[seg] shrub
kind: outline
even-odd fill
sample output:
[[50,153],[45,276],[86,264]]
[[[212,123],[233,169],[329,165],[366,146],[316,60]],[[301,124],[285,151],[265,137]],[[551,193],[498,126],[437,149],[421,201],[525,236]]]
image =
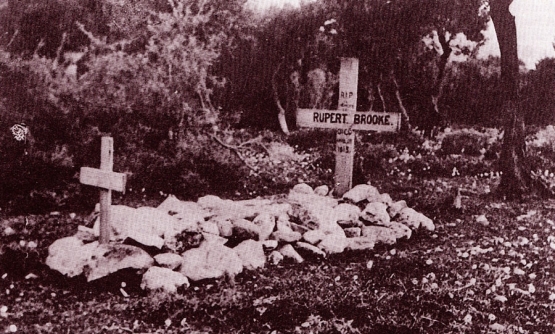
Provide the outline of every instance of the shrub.
[[[69,189],[77,195],[83,192],[75,176],[80,166],[99,166],[100,134],[111,133],[114,138],[116,152],[114,169],[128,173],[130,187],[175,194],[191,198],[215,189],[225,191],[238,186],[236,181],[245,177],[241,163],[226,149],[214,144],[206,134],[213,132],[218,121],[218,113],[211,103],[211,93],[224,82],[213,74],[212,65],[219,56],[221,48],[226,39],[227,28],[233,21],[240,7],[234,7],[237,2],[217,0],[201,1],[168,0],[169,8],[157,5],[162,11],[158,12],[143,10],[134,14],[149,19],[138,25],[145,28],[138,34],[133,36],[143,40],[142,44],[124,39],[111,42],[90,32],[81,24],[77,30],[90,41],[87,48],[71,55],[64,61],[64,43],[59,47],[55,55],[36,53],[24,58],[0,48],[0,110],[3,126],[25,121],[33,135],[26,145],[16,142],[8,131],[0,131],[0,144],[8,149],[0,152],[3,163],[0,167],[3,176],[18,173],[23,177],[2,179],[0,200],[22,203],[28,202],[29,194],[45,193],[44,203],[65,204],[65,189]],[[115,35],[125,37],[125,31],[136,31],[123,29]]]
[[481,132],[473,129],[463,129],[445,133],[442,137],[441,148],[440,152],[444,154],[463,154],[474,156],[478,156],[483,155],[495,147],[499,142],[499,132],[495,129],[489,129]]

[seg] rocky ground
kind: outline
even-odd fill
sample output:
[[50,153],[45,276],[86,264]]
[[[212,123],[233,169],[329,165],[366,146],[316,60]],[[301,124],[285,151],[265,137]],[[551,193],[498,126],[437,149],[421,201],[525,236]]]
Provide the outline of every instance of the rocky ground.
[[[394,166],[386,177],[373,177],[371,186],[361,186],[350,196],[340,199],[325,195],[322,188],[298,185],[287,194],[234,202],[210,195],[188,204],[169,196],[163,201],[117,206],[115,216],[112,246],[97,246],[95,217],[89,213],[55,212],[46,215],[2,216],[0,232],[0,331],[29,333],[441,333],[495,332],[510,333],[555,333],[555,271],[553,267],[555,247],[555,201],[532,198],[521,201],[506,201],[491,195],[498,181],[497,173],[491,171],[472,174],[468,164],[457,162],[457,171],[449,165],[449,175],[417,174],[414,164],[404,168],[411,158],[405,151],[395,159],[403,164]],[[159,213],[158,220],[168,223],[149,225],[146,217],[152,216]],[[134,217],[133,222],[142,228],[130,228],[124,217]],[[401,201],[406,203],[405,214],[395,214],[395,206],[404,207]],[[437,158],[429,157],[420,169],[424,170]],[[453,206],[455,193],[460,193],[460,206]],[[420,217],[420,227],[413,222]]]
[[[267,261],[263,268],[253,269],[245,268],[231,280],[227,277],[190,280],[171,294],[150,293],[142,289],[145,280],[133,270],[125,270],[87,283],[85,277],[67,278],[41,264],[57,235],[72,235],[90,217],[78,215],[72,219],[67,213],[51,216],[14,217],[8,221],[13,232],[4,230],[3,241],[10,244],[2,256],[2,313],[0,323],[5,329],[28,333],[86,332],[187,333],[231,332],[280,333],[297,332],[382,333],[386,332],[409,333],[478,332],[549,333],[554,331],[555,291],[553,261],[555,227],[552,219],[555,202],[532,200],[525,203],[497,201],[481,190],[496,183],[491,179],[478,179],[476,194],[462,197],[464,212],[436,209],[431,211],[433,204],[424,202],[418,206],[430,210],[436,229],[432,232],[414,233],[409,240],[401,240],[394,245],[377,244],[373,250],[359,251],[351,250],[319,257],[306,254],[302,263],[287,258],[277,264]],[[461,184],[462,179],[438,180],[440,185]],[[432,199],[432,194],[423,188],[421,197]],[[465,184],[471,190],[474,180]]]
[[373,186],[366,184],[358,185],[343,195],[340,200],[328,195],[329,189],[324,185],[315,189],[304,183],[296,185],[287,196],[277,196],[239,201],[225,200],[213,195],[201,197],[197,202],[181,201],[170,195],[157,208],[149,207],[134,208],[121,205],[111,206],[111,243],[99,244],[99,218],[95,219],[94,227],[79,226],[75,235],[56,240],[48,249],[47,266],[71,278],[82,274],[90,282],[125,269],[137,269],[142,275],[141,288],[148,291],[171,293],[176,293],[179,287],[189,286],[189,280],[196,281],[225,277],[232,280],[245,269],[252,270],[265,267],[267,262],[276,265],[285,259],[300,263],[304,262],[304,257],[321,257],[341,253],[346,250],[363,251],[373,250],[376,244],[393,245],[399,240],[410,239],[413,233],[421,229],[433,232],[435,227],[431,219],[409,207],[404,200],[394,202],[389,194],[381,193]]

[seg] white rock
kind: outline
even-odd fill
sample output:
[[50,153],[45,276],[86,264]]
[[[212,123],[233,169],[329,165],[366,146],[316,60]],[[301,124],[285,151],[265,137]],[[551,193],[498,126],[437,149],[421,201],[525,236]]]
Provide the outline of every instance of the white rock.
[[199,223],[199,227],[201,232],[209,233],[215,235],[220,235],[219,227],[218,226],[217,222],[208,220],[210,221],[204,221]]
[[262,241],[268,239],[272,233],[276,225],[275,218],[272,214],[267,213],[263,213],[258,215],[258,216],[254,218],[253,223],[254,224],[259,227],[259,231],[258,240]]
[[296,217],[302,224],[310,229],[319,229],[326,232],[334,233],[341,233],[342,229],[337,223],[333,214],[333,208],[321,202],[311,203],[312,204],[304,203],[299,206],[295,206],[291,216]]
[[216,243],[223,245],[228,241],[227,239],[214,234],[208,233],[203,233],[205,232],[201,233],[203,238],[203,242]]
[[311,230],[311,229],[306,226],[297,224],[292,222],[290,224],[291,230],[295,231],[293,232],[298,232],[302,234],[303,234]]
[[106,276],[122,269],[131,268],[139,270],[147,269],[154,265],[154,259],[146,252],[140,248],[131,245],[115,244],[100,244],[92,252],[92,256],[88,259],[87,264],[84,270],[84,274],[89,282]]
[[203,218],[207,216],[208,213],[204,211],[200,205],[194,202],[188,202],[177,199],[174,195],[170,195],[156,208],[162,211],[169,214],[172,212],[174,213],[187,212],[194,210],[204,213]]
[[358,251],[359,250],[371,250],[375,247],[375,242],[374,238],[368,237],[356,237],[352,238],[348,238],[348,244],[346,248],[345,249]]
[[220,205],[223,200],[219,197],[214,195],[207,195],[202,197],[198,198],[197,203],[200,207],[204,209],[208,208],[208,209],[212,208],[217,207]]
[[244,268],[251,270],[264,267],[266,261],[266,257],[264,253],[262,243],[252,240],[245,240],[235,247],[233,248],[241,260]]
[[389,206],[387,210],[389,214],[391,219],[395,218],[401,211],[403,209],[408,207],[406,201],[402,200],[389,204]]
[[345,228],[344,230],[346,237],[351,238],[356,237],[360,237],[361,235],[361,228],[359,227],[348,227],[350,228]]
[[329,187],[326,185],[322,185],[315,188],[314,189],[314,193],[320,196],[326,196],[329,192]]
[[46,260],[46,265],[52,269],[57,271],[69,277],[74,277],[83,273],[83,270],[88,260],[92,255],[94,249],[98,246],[98,242],[94,242],[86,245],[79,239],[73,236],[59,239],[55,241],[49,246],[48,251],[49,254]]
[[232,221],[233,227],[233,235],[241,239],[253,239],[258,240],[261,231],[260,227],[249,221],[245,219],[237,219]]
[[[173,235],[181,231],[176,231],[180,223],[175,218],[164,212],[155,208],[147,207],[143,207],[136,209],[130,207],[119,205],[112,205],[110,209],[111,221],[110,220],[111,229],[111,240],[123,240],[129,236],[139,242],[145,242],[145,245],[158,247],[160,240],[158,239],[154,240],[151,236],[163,237],[165,238],[169,235]],[[99,220],[98,219],[93,227],[95,235],[99,236]]]
[[290,210],[290,205],[286,203],[276,203],[272,200],[259,198],[240,201],[223,200],[216,196],[209,195],[204,197],[199,198],[198,202],[200,206],[209,211],[214,215],[229,218],[232,220],[241,219],[246,219],[251,220],[261,213],[266,213],[277,216]]
[[334,198],[325,196],[321,196],[314,194],[298,193],[300,192],[290,191],[287,197],[287,202],[294,203],[308,206],[327,207],[332,208],[338,205],[338,201]]
[[431,219],[422,214],[421,213],[422,218],[421,222],[421,226],[428,231],[433,232],[435,229],[435,225]]
[[421,227],[421,226],[429,231],[434,231],[435,227],[432,220],[427,217],[421,213],[418,212],[411,208],[403,208],[399,214],[398,220],[412,229],[415,230]]
[[293,247],[292,245],[288,244],[286,244],[279,249],[279,251],[284,257],[285,258],[289,258],[293,260],[298,263],[302,263],[304,260]]
[[177,219],[166,213],[156,208],[148,207],[140,207],[136,209],[136,215],[138,215],[134,221],[130,220],[131,224],[135,224],[129,228],[134,229],[140,224],[145,226],[143,228],[147,228],[155,234],[161,237],[169,231],[176,229],[177,226],[180,225]]
[[278,251],[272,251],[268,256],[268,261],[275,265],[279,264],[284,258],[284,256]]
[[346,237],[342,236],[332,235],[328,235],[323,238],[321,242],[318,244],[318,248],[328,254],[342,253],[345,249],[349,243]]
[[375,199],[377,199],[376,201],[383,203],[389,206],[391,204],[393,204],[393,201],[391,197],[388,193],[383,193],[381,194]]
[[382,225],[387,225],[390,221],[390,217],[387,211],[387,205],[383,203],[379,202],[373,202],[368,204],[362,212],[361,218],[371,223]]
[[253,218],[256,216],[256,212],[239,203],[229,200],[224,200],[216,196],[212,195],[208,195],[198,199],[197,203],[204,209],[210,211],[212,214],[233,219],[238,219]]
[[267,249],[273,249],[277,248],[278,244],[278,241],[276,240],[265,240],[261,242],[264,248]]
[[287,215],[288,212],[291,211],[291,204],[287,203],[272,203],[262,206],[261,205],[260,213],[266,213],[276,217]]
[[299,192],[299,193],[312,194],[314,193],[314,190],[308,185],[304,183],[302,183],[295,185],[292,189],[292,191]]
[[343,199],[349,200],[354,203],[358,203],[366,199],[379,195],[379,191],[374,187],[370,185],[366,184],[359,184],[354,187],[343,195]]
[[431,232],[435,231],[435,226],[432,220],[421,213],[416,211],[409,208],[404,208],[399,215],[401,222],[408,226],[408,227],[413,228],[413,226],[419,226]]
[[271,238],[277,240],[278,242],[291,243],[298,241],[302,239],[302,235],[301,233],[292,231],[293,230],[287,231],[282,230],[280,231],[276,231],[272,233]]
[[176,270],[181,264],[183,260],[181,256],[179,254],[171,253],[162,253],[155,256],[154,255],[154,259],[159,266],[165,268],[171,269],[172,270]]
[[88,243],[96,240],[97,238],[93,229],[85,226],[80,225],[78,226],[78,230],[75,234],[74,237],[78,238],[79,239],[85,243]]
[[344,226],[352,227],[362,225],[362,223],[358,220],[361,214],[361,210],[358,206],[348,203],[341,203],[336,206],[333,210],[333,214],[335,219],[339,225]]
[[476,222],[481,224],[485,226],[488,226],[489,224],[489,222],[486,216],[484,215],[480,215],[476,218]]
[[178,288],[185,285],[187,288],[190,285],[188,280],[185,276],[178,272],[172,271],[171,269],[158,267],[151,267],[143,274],[142,281],[140,287],[144,290],[154,291],[161,290],[168,293],[176,293]]
[[312,255],[320,256],[322,257],[326,257],[326,253],[319,248],[308,243],[302,242],[296,242],[295,247],[300,251],[304,251]]
[[218,227],[219,234],[221,237],[225,237],[227,238],[232,236],[233,232],[233,226],[232,221],[224,217],[215,216],[210,219],[210,221],[215,222]]
[[9,226],[5,228],[4,231],[3,231],[6,236],[8,236],[12,235],[16,233],[14,229]]
[[419,229],[421,224],[420,213],[413,209],[406,207],[408,208],[403,208],[399,213],[398,220],[409,227],[413,230],[415,230]]
[[[110,208],[110,214],[111,222],[110,220],[111,232],[111,240],[116,240],[119,236],[125,232],[130,229],[131,222],[129,220],[137,216],[136,209],[131,207],[120,205],[112,205]],[[99,218],[97,218],[94,223],[93,230],[96,236],[99,236],[100,232],[99,231],[100,225]],[[121,240],[122,238],[118,238]]]
[[157,247],[155,248],[161,249],[165,243],[164,239],[156,235],[146,233],[140,230],[130,230],[126,232],[126,237],[130,238],[143,245],[148,246]]
[[30,273],[26,275],[25,278],[27,280],[31,279],[35,279],[39,278],[39,276],[33,273]]
[[502,325],[498,323],[494,323],[489,326],[491,330],[499,332],[505,332],[506,330],[506,326]]
[[279,231],[287,233],[293,232],[292,228],[291,227],[291,223],[289,222],[277,221],[276,224],[276,231]]
[[412,235],[412,231],[409,227],[404,224],[397,222],[392,222],[386,226],[391,229],[394,232],[395,236],[398,240],[406,238],[406,239],[410,239],[411,235]]
[[392,245],[396,243],[396,237],[395,232],[391,229],[387,227],[377,226],[366,226],[362,228],[362,237],[373,239],[375,243],[383,243],[388,245]]
[[92,234],[94,234],[94,230],[91,228],[81,225],[80,224],[77,228],[78,231],[80,232],[84,232]]
[[184,228],[189,228],[194,226],[198,223],[203,221],[210,215],[208,211],[204,210],[200,205],[194,202],[186,201],[182,201],[178,199],[173,195],[169,195],[157,208],[167,214],[171,214],[175,218],[177,219]]
[[200,247],[188,250],[182,254],[183,261],[181,267],[180,272],[191,280],[196,281],[209,278],[218,278],[226,275],[233,277],[242,272],[243,268],[242,261],[233,249],[217,243],[202,243]]
[[307,242],[313,245],[314,245],[321,241],[326,235],[323,231],[319,230],[311,230],[303,234],[303,239]]
[[292,231],[291,224],[289,217],[287,214],[283,214],[283,215],[278,216],[276,220],[276,230],[281,231],[289,232]]

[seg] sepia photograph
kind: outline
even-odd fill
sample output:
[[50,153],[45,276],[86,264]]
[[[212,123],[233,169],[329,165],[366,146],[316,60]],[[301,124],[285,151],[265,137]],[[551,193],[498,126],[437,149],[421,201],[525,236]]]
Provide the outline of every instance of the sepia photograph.
[[140,334],[282,334],[555,333],[555,0],[0,0],[0,333],[51,334],[135,333]]

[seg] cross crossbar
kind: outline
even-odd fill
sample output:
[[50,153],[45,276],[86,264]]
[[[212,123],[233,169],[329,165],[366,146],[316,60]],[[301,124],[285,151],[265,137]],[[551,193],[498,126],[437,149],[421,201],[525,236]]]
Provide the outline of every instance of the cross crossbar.
[[297,109],[297,125],[301,127],[352,130],[358,130],[380,132],[396,132],[400,128],[401,116],[397,113],[371,112],[358,112],[350,111],[328,110]]
[[372,112],[356,112],[359,61],[355,58],[342,58],[339,76],[339,93],[338,110],[298,109],[296,114],[298,127],[337,129],[336,139],[335,187],[335,193],[340,196],[351,189],[354,159],[355,137],[354,130],[381,132],[396,132],[400,129],[401,118],[398,113]]
[[110,223],[111,193],[112,190],[124,192],[126,183],[126,174],[112,171],[113,165],[113,138],[106,136],[101,138],[101,162],[100,169],[86,167],[82,167],[80,171],[80,183],[93,186],[100,188],[100,230],[99,243],[108,243],[110,240],[110,231],[111,227]]
[[102,170],[88,167],[81,167],[80,174],[80,183],[101,188],[108,190],[112,190],[120,192],[124,192],[126,183],[126,174],[107,171]]

